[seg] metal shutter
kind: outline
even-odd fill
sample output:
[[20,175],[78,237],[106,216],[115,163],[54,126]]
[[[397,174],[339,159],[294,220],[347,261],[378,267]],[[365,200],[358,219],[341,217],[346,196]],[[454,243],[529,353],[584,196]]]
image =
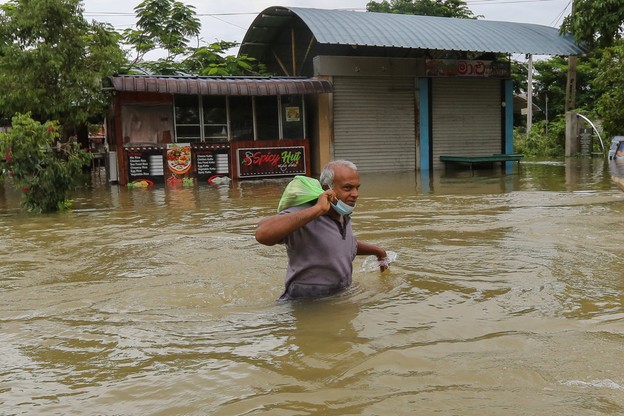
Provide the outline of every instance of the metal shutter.
[[416,150],[415,123],[415,104],[416,94],[414,78],[368,77],[334,77],[334,134],[333,153],[334,159],[346,159],[355,163],[361,172],[415,170]]
[[498,153],[502,153],[502,132],[501,81],[488,79],[444,78],[435,78],[432,82],[432,143],[433,165],[434,169],[444,165],[439,160],[439,155],[478,155]]

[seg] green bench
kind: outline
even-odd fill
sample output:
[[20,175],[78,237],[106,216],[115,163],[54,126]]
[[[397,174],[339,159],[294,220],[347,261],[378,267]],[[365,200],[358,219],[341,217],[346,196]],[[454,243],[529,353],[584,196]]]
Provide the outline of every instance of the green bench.
[[498,162],[502,163],[507,162],[517,162],[519,167],[520,162],[523,158],[523,154],[493,154],[489,155],[460,156],[450,155],[444,155],[440,156],[440,161],[447,163],[469,164],[472,176],[474,174],[473,169],[473,165],[479,164],[494,163]]

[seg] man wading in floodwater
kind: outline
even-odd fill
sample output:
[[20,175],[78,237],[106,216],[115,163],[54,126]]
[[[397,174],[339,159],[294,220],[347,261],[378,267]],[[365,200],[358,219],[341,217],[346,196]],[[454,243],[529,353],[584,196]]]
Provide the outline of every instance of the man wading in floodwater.
[[356,166],[350,161],[338,160],[326,164],[320,176],[320,183],[323,191],[317,199],[304,204],[284,209],[276,215],[264,218],[259,223],[255,234],[257,242],[270,246],[283,242],[287,248],[288,264],[284,294],[279,298],[283,300],[316,297],[330,295],[348,287],[352,281],[353,261],[356,255],[375,255],[380,262],[380,270],[384,271],[388,266],[382,262],[386,257],[386,251],[376,245],[357,240],[353,234],[350,216],[359,195],[360,181]]

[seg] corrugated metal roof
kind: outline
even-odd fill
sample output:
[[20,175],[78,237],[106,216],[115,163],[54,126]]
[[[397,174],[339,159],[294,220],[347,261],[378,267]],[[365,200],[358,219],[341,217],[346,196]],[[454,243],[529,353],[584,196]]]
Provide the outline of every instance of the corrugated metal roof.
[[329,93],[333,90],[330,81],[324,80],[307,78],[253,77],[190,77],[168,76],[135,76],[126,75],[109,77],[110,87],[117,91],[170,93],[171,94],[212,95],[263,96],[298,94],[310,94]]
[[289,22],[288,16],[297,15],[309,29],[318,43],[323,44],[425,49],[434,50],[532,54],[541,55],[576,55],[584,53],[571,36],[562,36],[556,28],[533,24],[467,19],[349,11],[302,8],[271,7],[262,12],[251,25],[241,45],[241,54],[257,45],[271,42],[277,28]]

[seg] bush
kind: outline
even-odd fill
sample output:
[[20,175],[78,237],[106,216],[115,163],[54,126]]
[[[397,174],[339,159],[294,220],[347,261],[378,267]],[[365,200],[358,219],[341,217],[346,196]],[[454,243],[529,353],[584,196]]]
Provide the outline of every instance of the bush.
[[565,156],[565,118],[548,123],[548,129],[546,132],[546,123],[542,121],[534,123],[531,130],[531,133],[527,139],[526,131],[522,131],[517,128],[514,131],[514,152],[523,154],[528,157],[560,158]]
[[16,189],[21,190],[23,195],[22,204],[29,212],[44,213],[66,210],[71,204],[69,197],[70,191],[76,188],[84,166],[89,164],[92,155],[81,148],[77,142],[71,141],[64,143],[59,142],[59,122],[53,121],[42,124],[32,119],[29,114],[17,114],[12,120],[12,128],[6,133],[0,133],[0,155],[4,160],[0,159],[0,171],[9,177]]

